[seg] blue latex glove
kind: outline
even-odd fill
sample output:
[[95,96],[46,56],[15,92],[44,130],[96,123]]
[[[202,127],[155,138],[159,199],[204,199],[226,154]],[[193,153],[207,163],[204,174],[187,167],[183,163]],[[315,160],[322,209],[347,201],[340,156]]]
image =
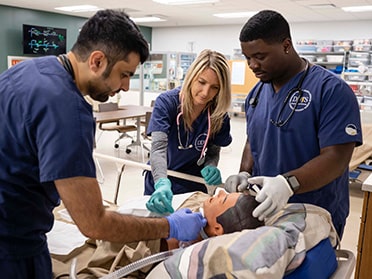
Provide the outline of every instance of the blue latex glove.
[[149,211],[157,213],[163,215],[167,213],[173,213],[174,211],[173,207],[172,206],[172,202],[173,194],[171,188],[171,181],[167,178],[160,178],[155,184],[155,189],[156,189],[146,204],[146,206]]
[[170,229],[169,238],[175,238],[181,241],[191,241],[197,239],[202,228],[206,226],[207,221],[200,212],[194,213],[188,208],[182,208],[171,215],[166,217],[169,223]]
[[218,185],[222,184],[222,181],[220,171],[217,167],[209,165],[206,165],[201,171],[201,173],[207,185]]

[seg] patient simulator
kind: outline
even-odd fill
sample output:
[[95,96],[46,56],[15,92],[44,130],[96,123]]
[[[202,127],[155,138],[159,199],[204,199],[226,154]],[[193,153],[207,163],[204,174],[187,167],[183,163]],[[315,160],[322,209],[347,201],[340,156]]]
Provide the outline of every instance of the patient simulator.
[[[220,187],[214,196],[199,192],[175,195],[173,208],[190,208],[194,211],[201,209],[208,221],[198,240],[193,243],[181,243],[173,239],[148,241],[127,244],[88,240],[83,245],[67,255],[55,255],[52,250],[54,278],[193,278],[211,278],[229,274],[241,278],[329,278],[338,267],[334,248],[337,244],[337,235],[333,227],[329,213],[323,209],[309,204],[290,204],[283,210],[263,223],[252,217],[251,213],[257,204],[251,195],[239,193],[227,193]],[[154,215],[145,208],[149,196],[144,196],[127,203],[117,209],[120,213],[144,216]],[[300,271],[305,264],[309,270]],[[309,259],[309,254],[317,255]],[[314,274],[307,277],[307,273]]]

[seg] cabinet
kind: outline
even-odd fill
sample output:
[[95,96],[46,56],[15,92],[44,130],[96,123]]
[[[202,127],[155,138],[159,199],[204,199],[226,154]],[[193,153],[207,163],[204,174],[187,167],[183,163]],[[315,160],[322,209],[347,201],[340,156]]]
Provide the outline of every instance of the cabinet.
[[341,74],[344,79],[350,86],[353,90],[357,96],[360,107],[362,109],[372,110],[372,69],[370,45],[359,45],[354,49],[358,49],[349,52],[348,62],[345,71]]
[[143,80],[140,79],[140,66],[138,66],[136,71],[131,80],[130,87],[131,90],[139,90],[141,82],[145,91],[160,92],[168,90],[181,85],[184,79],[186,73],[191,64],[196,58],[196,53],[172,52],[151,52],[147,61],[143,65]]
[[303,57],[307,59],[311,62],[322,66],[337,74],[341,74],[346,67],[348,60],[348,53],[352,46],[352,41],[344,41],[322,40],[306,40],[304,41],[297,41],[296,46],[297,52]]

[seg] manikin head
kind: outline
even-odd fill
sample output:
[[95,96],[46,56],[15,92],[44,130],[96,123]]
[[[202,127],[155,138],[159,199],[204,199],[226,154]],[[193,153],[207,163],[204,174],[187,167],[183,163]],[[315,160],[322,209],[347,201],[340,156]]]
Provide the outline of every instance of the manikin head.
[[264,225],[264,222],[259,221],[258,219],[252,216],[252,213],[258,204],[254,197],[248,194],[240,193],[227,193],[222,187],[214,196],[204,201],[203,206],[204,215],[208,222],[204,230],[208,236],[215,236],[247,229],[253,229]]

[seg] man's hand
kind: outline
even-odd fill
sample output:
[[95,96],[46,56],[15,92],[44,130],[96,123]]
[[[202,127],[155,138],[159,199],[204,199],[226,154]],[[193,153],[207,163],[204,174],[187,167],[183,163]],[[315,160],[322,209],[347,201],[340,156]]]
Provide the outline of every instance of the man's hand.
[[181,241],[191,241],[197,239],[202,228],[206,226],[207,221],[200,212],[194,213],[188,208],[183,208],[168,216],[165,218],[168,220],[170,228],[169,238],[175,238]]
[[255,209],[252,213],[252,215],[262,221],[266,218],[274,214],[283,208],[287,203],[289,198],[294,194],[290,186],[285,178],[281,175],[273,177],[260,176],[248,178],[248,182],[252,184],[257,184],[263,187],[259,192],[256,197],[256,201],[260,203]]
[[232,175],[227,178],[225,182],[224,187],[226,191],[231,193],[236,192],[242,192],[246,190],[247,190],[248,184],[248,178],[252,176],[247,172],[243,171],[236,175]]
[[146,204],[146,206],[149,211],[157,213],[163,215],[167,213],[173,213],[174,211],[173,207],[172,206],[172,202],[173,194],[171,188],[171,181],[167,178],[160,178],[155,184],[155,189],[156,189]]
[[206,165],[201,171],[201,173],[207,185],[218,185],[222,184],[222,181],[220,171],[217,167],[210,165]]

